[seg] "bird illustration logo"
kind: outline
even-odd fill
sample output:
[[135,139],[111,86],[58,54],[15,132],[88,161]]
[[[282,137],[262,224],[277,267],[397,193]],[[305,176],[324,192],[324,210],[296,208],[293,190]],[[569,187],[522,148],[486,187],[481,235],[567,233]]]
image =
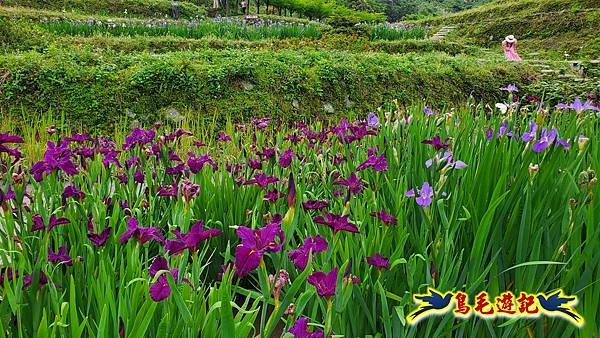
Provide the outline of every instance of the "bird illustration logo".
[[448,292],[443,294],[432,288],[428,288],[428,293],[424,294],[416,294],[413,296],[415,304],[419,305],[413,312],[409,314],[407,319],[409,323],[413,325],[417,323],[422,319],[432,314],[444,314],[450,310],[453,296],[452,292]]
[[575,325],[581,327],[584,321],[582,316],[577,313],[574,308],[578,301],[576,296],[566,296],[561,289],[547,295],[542,293],[537,295],[538,302],[548,316],[556,316],[561,317],[571,322]]

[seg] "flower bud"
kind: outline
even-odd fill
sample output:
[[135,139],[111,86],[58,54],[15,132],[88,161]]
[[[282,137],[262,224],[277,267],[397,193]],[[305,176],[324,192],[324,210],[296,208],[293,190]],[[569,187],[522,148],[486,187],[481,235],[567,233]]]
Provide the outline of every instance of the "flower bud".
[[533,177],[539,170],[539,164],[536,164],[530,163],[529,167],[529,171],[530,177]]
[[289,317],[294,317],[295,304],[294,303],[290,303],[286,309],[284,313],[284,315],[291,316]]
[[24,172],[20,172],[22,173],[12,173],[12,181],[16,184],[21,184],[23,181],[24,176]]
[[589,138],[583,135],[580,135],[578,139],[578,145],[579,151],[583,151],[584,150],[586,146],[589,141]]

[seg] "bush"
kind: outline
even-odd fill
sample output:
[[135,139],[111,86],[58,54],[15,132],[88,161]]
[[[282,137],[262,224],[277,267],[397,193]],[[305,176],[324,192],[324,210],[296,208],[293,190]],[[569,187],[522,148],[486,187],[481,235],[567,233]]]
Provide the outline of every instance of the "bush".
[[[113,0],[109,1],[97,0],[4,0],[4,5],[13,5],[56,10],[72,10],[89,13],[100,14],[126,15],[152,17],[159,17],[172,16],[172,0]],[[205,9],[189,2],[178,1],[179,7],[179,14],[183,17],[191,17],[202,16],[206,14]]]
[[47,44],[47,42],[42,31],[38,28],[25,21],[0,18],[0,51],[4,50],[8,51],[36,49]]
[[312,114],[322,110],[325,103],[331,103],[336,111],[344,111],[349,100],[356,111],[369,111],[394,98],[406,102],[424,99],[444,103],[467,101],[468,95],[492,102],[498,94],[498,88],[509,83],[524,85],[532,75],[531,70],[523,65],[483,63],[468,57],[449,58],[446,54],[433,53],[423,56],[412,54],[399,55],[314,51],[258,51],[206,50],[199,52],[187,52],[127,55],[110,52],[96,53],[86,50],[68,50],[50,49],[46,55],[35,52],[0,57],[0,73],[9,68],[11,74],[0,86],[0,108],[5,112],[24,110],[33,114],[44,114],[50,111],[64,113],[67,119],[76,123],[105,128],[109,127],[128,112],[142,119],[157,119],[156,115],[170,107],[198,112],[198,118],[230,115],[237,119],[252,116],[270,116],[285,119],[295,116]]
[[350,9],[342,7],[335,7],[327,17],[326,22],[334,27],[351,27],[355,26],[360,23],[367,22],[385,22],[385,16],[380,13],[372,13],[357,11]]

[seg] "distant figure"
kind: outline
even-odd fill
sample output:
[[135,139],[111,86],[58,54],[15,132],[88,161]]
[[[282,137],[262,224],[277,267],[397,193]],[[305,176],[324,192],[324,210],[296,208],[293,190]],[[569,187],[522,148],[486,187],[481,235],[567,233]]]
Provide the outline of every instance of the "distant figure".
[[502,43],[503,48],[506,60],[511,61],[520,61],[522,60],[520,56],[518,55],[517,50],[517,41],[513,35],[510,35],[506,37]]
[[242,9],[243,14],[246,15],[247,9],[247,2],[244,0],[242,1],[241,1],[240,5]]

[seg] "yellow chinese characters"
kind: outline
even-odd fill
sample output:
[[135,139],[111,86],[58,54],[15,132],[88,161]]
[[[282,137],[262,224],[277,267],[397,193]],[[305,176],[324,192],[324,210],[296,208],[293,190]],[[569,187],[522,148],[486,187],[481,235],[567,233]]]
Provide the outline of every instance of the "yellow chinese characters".
[[584,326],[584,318],[576,312],[577,296],[566,296],[561,289],[548,293],[531,294],[526,292],[520,292],[517,296],[510,291],[506,291],[493,298],[485,291],[480,292],[473,298],[473,304],[469,304],[469,295],[462,291],[452,292],[441,292],[429,287],[426,294],[417,294],[413,296],[417,308],[408,315],[407,320],[411,325],[415,325],[423,319],[433,315],[442,315],[451,312],[456,318],[467,319],[473,315],[485,319],[491,319],[499,317],[510,318],[537,318],[543,315],[563,318],[578,327]]

